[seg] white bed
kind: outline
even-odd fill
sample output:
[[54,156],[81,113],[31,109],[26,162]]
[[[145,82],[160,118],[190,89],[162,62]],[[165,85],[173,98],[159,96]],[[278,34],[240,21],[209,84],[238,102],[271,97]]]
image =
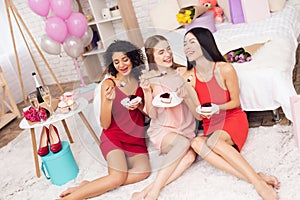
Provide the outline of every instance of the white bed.
[[[266,43],[253,54],[251,62],[233,64],[237,72],[239,79],[241,104],[244,111],[259,111],[274,110],[281,107],[286,117],[292,121],[290,106],[290,97],[296,95],[296,92],[293,85],[292,74],[295,63],[296,51],[298,44],[297,39],[300,33],[300,2],[294,1],[287,1],[284,10],[272,14],[271,18],[257,22],[237,24],[225,23],[216,25],[218,30],[213,33],[219,48],[223,54],[234,49],[258,43]],[[177,40],[170,34],[171,45],[175,50],[175,60],[181,63],[184,63],[182,59],[182,43]],[[176,34],[184,35],[186,29],[182,28],[175,31]],[[298,10],[296,5],[298,5]]]

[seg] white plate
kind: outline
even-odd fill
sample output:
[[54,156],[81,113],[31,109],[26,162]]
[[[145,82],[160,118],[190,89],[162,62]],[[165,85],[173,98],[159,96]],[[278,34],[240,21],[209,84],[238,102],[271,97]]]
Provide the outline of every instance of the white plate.
[[142,98],[138,96],[135,98],[139,98],[138,99],[137,103],[133,104],[130,103],[130,101],[129,97],[127,97],[121,100],[121,103],[124,107],[133,106],[141,102],[142,100]]
[[169,107],[173,107],[179,105],[183,100],[183,99],[177,96],[176,92],[169,92],[172,98],[170,103],[165,103],[161,102],[160,97],[161,94],[166,93],[164,92],[162,93],[161,93],[154,97],[153,102],[152,100],[152,105],[156,107],[165,107],[165,108]]
[[208,115],[206,116],[214,114],[219,110],[215,109],[218,107],[212,106],[212,112],[211,113],[203,112],[201,110],[201,106],[197,106],[196,108],[196,112],[201,115]]

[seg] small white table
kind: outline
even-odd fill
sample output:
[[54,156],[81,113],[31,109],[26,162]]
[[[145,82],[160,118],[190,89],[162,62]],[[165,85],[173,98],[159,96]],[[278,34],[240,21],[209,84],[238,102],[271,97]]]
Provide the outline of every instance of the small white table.
[[78,113],[78,114],[83,122],[86,126],[94,139],[99,146],[99,139],[92,128],[82,112],[83,109],[88,105],[88,101],[84,98],[80,98],[75,101],[78,105],[78,107],[73,110],[69,111],[69,112],[64,114],[62,113],[56,113],[44,122],[40,122],[30,125],[25,118],[22,119],[19,125],[20,129],[30,129],[31,133],[32,144],[34,160],[35,164],[36,172],[36,176],[40,178],[40,171],[38,159],[37,148],[37,147],[34,128],[45,126],[52,124],[56,122],[61,121],[63,125],[67,135],[70,142],[71,143],[73,143],[73,139],[70,133],[69,129],[65,120],[66,119],[73,116]]

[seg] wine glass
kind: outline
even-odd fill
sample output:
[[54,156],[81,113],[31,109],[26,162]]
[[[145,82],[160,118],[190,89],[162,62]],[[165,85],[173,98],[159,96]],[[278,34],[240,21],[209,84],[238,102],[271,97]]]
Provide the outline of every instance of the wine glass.
[[53,111],[51,100],[52,102],[51,98],[52,99],[49,87],[47,86],[42,86],[41,90],[40,88],[41,95],[44,101],[47,105],[49,108],[50,113],[54,114],[54,109]]
[[37,110],[39,109],[39,103],[37,98],[37,94],[36,93],[32,93],[28,95],[28,99],[30,103],[31,106]]

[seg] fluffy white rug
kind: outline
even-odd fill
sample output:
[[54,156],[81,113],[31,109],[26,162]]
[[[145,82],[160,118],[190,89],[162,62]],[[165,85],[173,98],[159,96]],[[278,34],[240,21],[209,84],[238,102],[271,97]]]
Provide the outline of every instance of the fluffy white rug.
[[[80,170],[77,178],[62,186],[52,185],[50,181],[45,178],[43,174],[40,178],[36,177],[35,172],[32,151],[30,134],[28,130],[24,130],[17,138],[4,147],[0,149],[0,186],[1,190],[0,195],[0,200],[21,200],[28,199],[32,200],[49,199],[54,199],[58,197],[60,193],[68,187],[76,185],[85,179],[90,180],[105,175],[107,170],[101,154],[98,147],[93,140],[88,131],[78,116],[67,119],[67,121],[75,143],[71,144],[72,151]],[[281,183],[281,188],[278,192],[282,200],[300,199],[300,151],[296,146],[291,126],[275,126],[269,127],[250,128],[249,136],[242,153],[243,155],[256,170],[276,175],[279,179]],[[180,178],[163,189],[159,199],[202,199],[225,200],[239,199],[240,200],[253,200],[260,199],[255,190],[251,185],[230,175],[216,169],[199,158]],[[155,176],[155,170],[150,177],[143,181],[132,185],[124,186],[109,192],[94,199],[112,200],[129,199],[132,193],[140,190],[146,186]],[[83,111],[98,134],[100,131],[96,124],[91,104]],[[154,171],[159,165],[161,158],[157,156],[157,152],[151,150],[150,156]],[[66,136],[63,132],[63,126],[59,123],[55,125],[59,128],[61,139],[66,140]],[[40,129],[36,129],[36,137],[39,138]]]

